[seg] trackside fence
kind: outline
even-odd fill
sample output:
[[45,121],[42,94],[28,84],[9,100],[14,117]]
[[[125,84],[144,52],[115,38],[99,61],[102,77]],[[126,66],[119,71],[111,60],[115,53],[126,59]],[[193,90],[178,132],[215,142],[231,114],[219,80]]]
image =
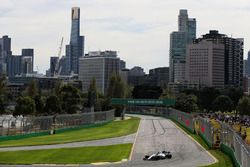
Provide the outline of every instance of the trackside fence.
[[[203,118],[198,116],[194,116],[191,114],[182,112],[175,109],[163,107],[135,106],[128,106],[126,113],[145,114],[165,117],[173,119],[190,131],[194,133],[198,133],[208,145],[210,147],[212,147],[215,141],[216,135],[218,135],[218,129],[214,128],[211,123],[209,119]],[[238,134],[228,125],[220,122],[221,128],[219,132],[220,144],[220,149],[225,153],[230,156],[233,161],[235,167],[250,167],[250,148],[241,137],[239,134]]]
[[195,130],[194,125],[194,117],[190,114],[179,111],[175,109],[171,109],[173,108],[169,109],[168,110],[169,117],[180,123],[180,124],[186,128],[191,132],[194,133]]
[[248,167],[250,166],[250,147],[243,141],[242,137],[233,130],[229,125],[221,123],[221,142],[223,146],[223,149],[227,151],[230,155],[235,163],[237,163],[237,166]]
[[33,133],[44,132],[52,130],[71,128],[82,126],[106,122],[113,120],[114,120],[114,110],[108,110],[110,111],[91,112],[87,113],[75,114],[69,114],[61,115],[47,116],[33,117],[35,116],[23,117],[16,117],[5,115],[7,116],[1,116],[0,119],[0,136],[5,136],[20,135]]
[[199,117],[196,118],[196,119],[198,126],[199,126],[197,130],[198,130],[198,133],[207,144],[210,147],[212,147],[213,143],[213,130],[214,130],[211,124],[208,119],[203,118]]

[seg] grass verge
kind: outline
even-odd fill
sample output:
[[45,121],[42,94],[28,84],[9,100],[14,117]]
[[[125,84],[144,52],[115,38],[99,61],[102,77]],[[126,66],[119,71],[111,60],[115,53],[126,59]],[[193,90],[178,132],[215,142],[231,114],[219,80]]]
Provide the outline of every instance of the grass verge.
[[10,164],[14,165],[21,164],[77,164],[87,164],[99,162],[115,162],[120,161],[129,157],[130,151],[132,147],[132,144],[119,144],[121,145],[101,146],[90,147],[70,148],[53,149],[43,150],[21,151],[0,152],[1,153],[0,160],[0,164]]
[[57,134],[53,135],[49,135],[36,137],[32,137],[23,139],[4,141],[0,142],[0,147],[5,147],[24,146],[45,145],[53,144],[57,144],[75,142],[86,141],[102,139],[116,137],[132,134],[136,132],[137,131],[140,120],[141,119],[133,117],[130,119],[119,121],[114,121],[112,122],[99,127],[86,128],[70,131]]
[[207,145],[202,139],[199,135],[195,134],[194,134],[189,131],[179,123],[176,121],[172,119],[171,120],[183,130],[190,136],[200,144],[210,153],[218,160],[218,162],[210,165],[204,166],[201,167],[233,167],[233,164],[229,156],[228,156],[219,150],[214,150],[210,149]]

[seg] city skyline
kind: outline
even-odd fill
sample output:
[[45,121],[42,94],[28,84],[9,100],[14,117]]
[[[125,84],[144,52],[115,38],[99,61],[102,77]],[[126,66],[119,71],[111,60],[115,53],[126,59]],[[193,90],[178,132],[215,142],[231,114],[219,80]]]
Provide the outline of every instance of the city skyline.
[[70,19],[71,8],[76,6],[81,8],[81,28],[80,33],[86,37],[85,52],[99,50],[117,50],[120,58],[126,61],[129,68],[137,65],[143,67],[147,73],[149,69],[157,67],[169,65],[169,34],[178,28],[176,21],[178,16],[179,9],[187,9],[190,17],[197,19],[197,37],[213,29],[218,30],[222,33],[237,38],[244,38],[245,47],[244,55],[245,59],[250,46],[248,40],[250,38],[249,25],[247,25],[250,5],[244,0],[235,1],[231,0],[217,2],[213,0],[213,3],[202,0],[198,2],[193,0],[186,2],[179,3],[174,1],[154,0],[137,0],[136,2],[131,0],[121,1],[108,0],[104,2],[100,0],[86,1],[69,1],[63,0],[59,2],[54,0],[35,0],[37,1],[25,0],[20,1],[14,0],[0,0],[0,22],[1,32],[0,36],[7,35],[12,39],[12,48],[13,54],[20,54],[21,48],[35,48],[34,69],[38,66],[40,72],[44,73],[49,67],[49,60],[51,56],[57,56],[61,37],[65,37],[62,55],[65,55],[65,46],[70,40],[71,18]]

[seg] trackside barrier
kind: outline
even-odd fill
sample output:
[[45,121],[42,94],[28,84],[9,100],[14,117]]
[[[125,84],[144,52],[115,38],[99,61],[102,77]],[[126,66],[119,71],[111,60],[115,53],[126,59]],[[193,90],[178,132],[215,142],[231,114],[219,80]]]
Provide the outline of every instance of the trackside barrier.
[[4,116],[0,117],[1,126],[0,127],[0,142],[1,140],[2,139],[6,139],[12,136],[21,136],[25,135],[32,136],[36,136],[48,134],[50,130],[66,129],[68,128],[69,129],[76,128],[81,126],[95,124],[108,122],[114,120],[114,110],[108,110],[110,111],[105,111],[89,113],[73,114],[57,115],[53,116],[29,117],[18,117],[16,118],[12,116]]
[[178,122],[192,133],[194,133],[195,130],[194,125],[194,119],[192,115],[184,112],[179,111],[175,109],[170,108],[169,111],[169,117],[173,119]]
[[243,140],[240,135],[236,133],[233,129],[233,128],[226,124],[221,123],[222,127],[221,132],[221,142],[223,145],[224,149],[230,150],[230,155],[235,163],[235,166],[249,167],[250,165],[250,148]]
[[199,127],[198,133],[207,144],[210,148],[211,148],[213,144],[213,130],[212,126],[209,121],[209,120],[204,118],[198,117],[197,119]]
[[[160,107],[133,106],[129,106],[126,112],[131,113],[151,115],[160,116],[164,117],[171,118],[178,122],[187,129],[192,132],[195,132],[195,126],[196,122],[199,126],[198,129],[198,133],[202,138],[206,142],[210,148],[213,147],[215,134],[217,135],[218,129],[214,128],[209,120],[205,118],[199,117],[195,117],[191,114],[182,112],[175,109],[170,108]],[[250,148],[241,137],[241,136],[234,131],[228,124],[220,123],[221,127],[218,138],[220,138],[220,149],[229,156],[230,156],[233,162],[235,167],[250,167]]]

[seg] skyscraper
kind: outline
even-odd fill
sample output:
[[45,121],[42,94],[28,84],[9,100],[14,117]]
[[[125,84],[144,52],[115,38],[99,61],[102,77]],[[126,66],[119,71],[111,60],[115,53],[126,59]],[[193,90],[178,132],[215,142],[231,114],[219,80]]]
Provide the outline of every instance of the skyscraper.
[[117,52],[115,51],[97,51],[93,52],[90,52],[80,59],[79,72],[79,78],[82,82],[82,88],[83,92],[87,92],[90,83],[93,78],[95,78],[96,82],[96,86],[99,91],[104,94],[106,94],[108,88],[109,80],[113,74],[114,73],[118,74],[121,69],[120,64],[120,58],[117,57]]
[[250,51],[248,51],[247,66],[246,64],[247,68],[246,75],[250,77]]
[[0,38],[0,74],[7,74],[7,62],[8,56],[11,56],[12,55],[11,46],[11,38],[10,38],[7,36],[2,36],[4,37]]
[[196,37],[196,19],[194,18],[188,18],[188,13],[186,9],[182,9],[179,11],[178,22],[178,31],[172,32],[170,35],[170,67],[169,76],[170,82],[177,82],[184,81],[185,79],[185,71],[186,51],[186,46],[188,43],[192,43],[192,42]]
[[70,45],[66,45],[66,56],[68,60],[67,61],[68,65],[67,66],[67,71],[69,74],[72,73],[78,74],[79,68],[79,58],[83,56],[84,56],[84,36],[80,36],[80,8],[78,7],[73,7],[72,9],[71,18],[72,22],[71,27]]
[[58,57],[50,57],[50,76],[54,77],[56,70],[56,64],[58,63],[59,59]]
[[21,68],[22,56],[10,55],[12,56],[8,56],[7,61],[7,73],[8,77],[14,77],[16,75],[20,75],[22,73]]
[[187,46],[186,67],[186,80],[190,82],[191,83],[196,83],[195,82],[202,86],[204,86],[222,88],[224,87],[224,71],[225,49],[223,44],[206,39],[199,41],[197,41],[197,43],[190,44]]
[[[190,61],[186,65],[187,71],[189,76],[186,80],[192,81],[194,80],[199,81],[203,74],[199,75],[204,70],[197,68],[202,66],[202,69],[206,65],[211,66],[214,68],[206,67],[206,69],[214,69],[212,74],[216,77],[214,80],[220,79],[224,79],[223,85],[238,87],[241,87],[243,84],[243,44],[244,42],[242,38],[235,38],[229,37],[223,34],[221,34],[216,30],[210,30],[208,34],[203,35],[202,37],[195,40],[193,44],[189,45],[187,52],[187,61]],[[223,45],[225,53],[221,54],[221,49],[214,46],[215,45]],[[213,52],[208,52],[206,51],[210,46],[212,42],[212,48],[216,50]],[[207,58],[211,60],[211,55],[214,61],[207,64]],[[222,70],[221,65],[225,66]],[[221,73],[225,74],[222,78]],[[190,79],[191,75],[195,76],[194,77]],[[220,88],[221,86],[216,85]]]
[[33,73],[34,57],[34,49],[22,49],[22,63],[21,68],[22,74],[29,74]]

